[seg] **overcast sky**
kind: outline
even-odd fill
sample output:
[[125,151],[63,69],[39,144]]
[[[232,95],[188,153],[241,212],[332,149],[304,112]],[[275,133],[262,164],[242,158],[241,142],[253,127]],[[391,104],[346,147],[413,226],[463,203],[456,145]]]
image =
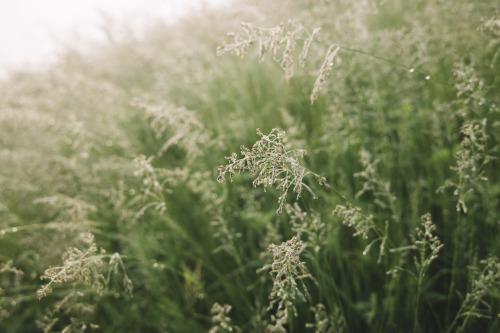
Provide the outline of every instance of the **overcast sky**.
[[119,23],[127,21],[127,25],[138,31],[153,19],[159,18],[166,21],[171,21],[180,16],[186,15],[194,8],[199,8],[204,4],[208,6],[216,6],[227,5],[231,0],[0,0],[0,79],[5,78],[10,70],[21,68],[35,67],[54,59],[59,46],[64,42],[71,42],[74,36],[80,36],[85,39],[96,40],[104,40],[104,35],[100,27],[103,23],[103,17],[107,17]]

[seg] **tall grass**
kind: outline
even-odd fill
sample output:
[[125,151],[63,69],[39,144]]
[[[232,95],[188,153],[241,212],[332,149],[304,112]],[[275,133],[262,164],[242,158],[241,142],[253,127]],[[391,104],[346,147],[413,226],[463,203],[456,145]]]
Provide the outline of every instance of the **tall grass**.
[[58,65],[41,73],[16,73],[0,87],[0,331],[209,332],[303,332],[497,332],[500,328],[499,106],[500,40],[498,5],[491,1],[335,1],[240,1],[234,10],[199,13],[172,26],[156,25],[144,40],[115,38],[92,55],[69,51]]

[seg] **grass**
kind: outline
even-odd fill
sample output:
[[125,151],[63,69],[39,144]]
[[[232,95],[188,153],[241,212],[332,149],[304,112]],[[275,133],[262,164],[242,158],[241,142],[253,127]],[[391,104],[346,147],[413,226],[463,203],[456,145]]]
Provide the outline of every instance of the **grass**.
[[70,49],[60,63],[42,73],[16,73],[0,85],[0,332],[102,331],[153,332],[281,332],[496,332],[500,329],[499,212],[499,51],[498,6],[490,1],[351,2],[338,0],[329,2],[311,1],[239,2],[232,11],[199,13],[172,26],[155,25],[143,40],[119,38],[87,56]]

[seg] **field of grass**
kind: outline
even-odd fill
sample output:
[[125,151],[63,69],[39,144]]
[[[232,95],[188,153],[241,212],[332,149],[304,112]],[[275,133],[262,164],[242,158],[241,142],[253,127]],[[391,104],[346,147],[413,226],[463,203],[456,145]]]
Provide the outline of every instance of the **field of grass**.
[[500,4],[490,0],[238,1],[232,10],[197,13],[173,25],[155,25],[143,40],[121,33],[86,55],[70,49],[56,66],[39,73],[16,73],[0,84],[0,332],[500,332]]

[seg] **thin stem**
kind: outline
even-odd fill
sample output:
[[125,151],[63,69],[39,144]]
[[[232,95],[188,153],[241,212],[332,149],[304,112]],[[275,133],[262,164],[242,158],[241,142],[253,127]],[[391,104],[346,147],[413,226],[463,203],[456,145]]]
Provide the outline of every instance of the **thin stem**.
[[419,326],[419,322],[418,318],[419,312],[420,299],[421,291],[421,287],[423,279],[423,275],[421,270],[421,272],[419,272],[418,281],[417,291],[416,300],[416,304],[414,312],[414,325],[413,332],[415,333],[420,331]]
[[383,61],[397,67],[403,68],[403,69],[411,71],[420,75],[427,78],[428,74],[414,68],[410,66],[394,61],[388,58],[383,57],[357,49],[352,48],[343,46],[339,46],[341,49],[352,52],[368,56],[372,58],[374,58],[378,60]]

